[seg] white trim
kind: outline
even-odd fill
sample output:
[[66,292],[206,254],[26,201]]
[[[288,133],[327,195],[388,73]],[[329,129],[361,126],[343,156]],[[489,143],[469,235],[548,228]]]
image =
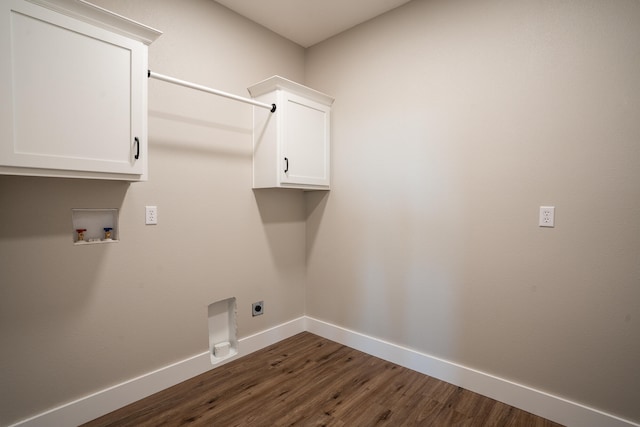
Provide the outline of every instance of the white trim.
[[160,36],[162,32],[146,25],[142,24],[98,6],[92,4],[85,0],[26,0],[30,2],[91,24],[125,36],[149,45]]
[[11,427],[63,427],[84,423],[200,374],[304,331],[308,331],[320,336],[380,358],[478,393],[567,426],[594,427],[640,427],[639,424],[557,396],[445,360],[306,316],[304,316],[239,340],[238,354],[215,365],[211,365],[209,352],[204,352],[68,403],[12,425]]
[[333,341],[356,349],[377,357],[478,393],[566,426],[595,427],[640,427],[638,424],[581,404],[520,384],[404,347],[350,330],[308,316],[305,318],[307,331]]
[[208,351],[201,353],[116,385],[86,396],[14,424],[9,427],[67,427],[71,425],[77,425],[87,422],[162,390],[205,372],[223,365],[230,361],[249,354],[301,332],[305,331],[305,320],[303,316],[272,328],[241,339],[239,341],[237,354],[215,365],[211,365],[211,359]]

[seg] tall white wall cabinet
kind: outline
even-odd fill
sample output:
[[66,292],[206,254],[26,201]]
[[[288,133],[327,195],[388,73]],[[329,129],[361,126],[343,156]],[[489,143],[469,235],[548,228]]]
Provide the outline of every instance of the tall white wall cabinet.
[[128,180],[132,181],[147,180],[147,87],[148,45],[159,36],[160,32],[85,2],[72,0],[4,0],[1,5],[0,54],[4,60],[0,64],[0,150],[0,173],[7,174]]
[[259,107],[254,107],[253,151],[253,188],[293,188],[309,190],[330,190],[330,109],[334,99],[325,94],[278,76],[275,76],[247,88],[254,99],[267,104],[276,104],[277,108],[274,113]]

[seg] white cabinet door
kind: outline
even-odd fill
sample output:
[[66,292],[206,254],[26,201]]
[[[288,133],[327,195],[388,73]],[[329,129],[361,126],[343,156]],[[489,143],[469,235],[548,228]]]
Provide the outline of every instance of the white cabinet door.
[[249,91],[253,98],[268,105],[273,104],[277,106],[275,113],[259,107],[254,107],[253,152],[253,188],[294,188],[308,190],[328,190],[330,186],[330,112],[333,98],[327,95],[278,76],[274,76],[250,87]]
[[0,172],[34,175],[84,177],[136,180],[145,179],[147,170],[146,88],[147,46],[143,43],[46,8],[19,0],[11,0],[3,4],[0,49],[5,60],[0,72],[0,93],[6,102],[1,113]]
[[294,184],[328,187],[330,176],[329,172],[330,140],[330,110],[327,106],[284,91],[281,106],[283,110],[282,125],[282,150],[281,181],[283,185]]

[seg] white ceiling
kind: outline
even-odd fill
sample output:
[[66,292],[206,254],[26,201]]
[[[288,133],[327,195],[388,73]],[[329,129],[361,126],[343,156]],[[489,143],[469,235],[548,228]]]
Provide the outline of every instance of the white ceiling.
[[308,47],[404,4],[411,0],[215,0],[220,4],[257,23],[304,47]]

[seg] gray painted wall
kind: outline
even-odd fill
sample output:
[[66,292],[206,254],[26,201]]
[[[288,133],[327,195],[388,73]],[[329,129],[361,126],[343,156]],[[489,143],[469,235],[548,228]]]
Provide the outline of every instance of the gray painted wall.
[[[302,192],[252,191],[252,106],[153,80],[149,81],[149,182],[128,184],[112,182],[0,176],[0,337],[3,349],[0,356],[0,425],[5,425],[202,352],[208,349],[207,305],[235,295],[238,305],[238,331],[239,339],[304,314],[305,204]],[[209,0],[171,1],[127,1],[105,0],[94,3],[165,32],[149,49],[151,70],[248,97],[247,87],[275,74],[303,81],[304,50]],[[120,208],[120,243],[77,247],[72,244],[71,208]],[[144,226],[144,205],[158,205],[159,225]],[[265,315],[251,318],[251,302],[265,300]]]
[[[640,115],[640,3],[636,1],[416,1],[307,50],[306,84],[336,97],[333,110],[333,188],[326,200],[316,200],[307,224],[307,315],[595,407],[640,422]],[[556,228],[544,229],[537,227],[539,205],[556,205]]]

